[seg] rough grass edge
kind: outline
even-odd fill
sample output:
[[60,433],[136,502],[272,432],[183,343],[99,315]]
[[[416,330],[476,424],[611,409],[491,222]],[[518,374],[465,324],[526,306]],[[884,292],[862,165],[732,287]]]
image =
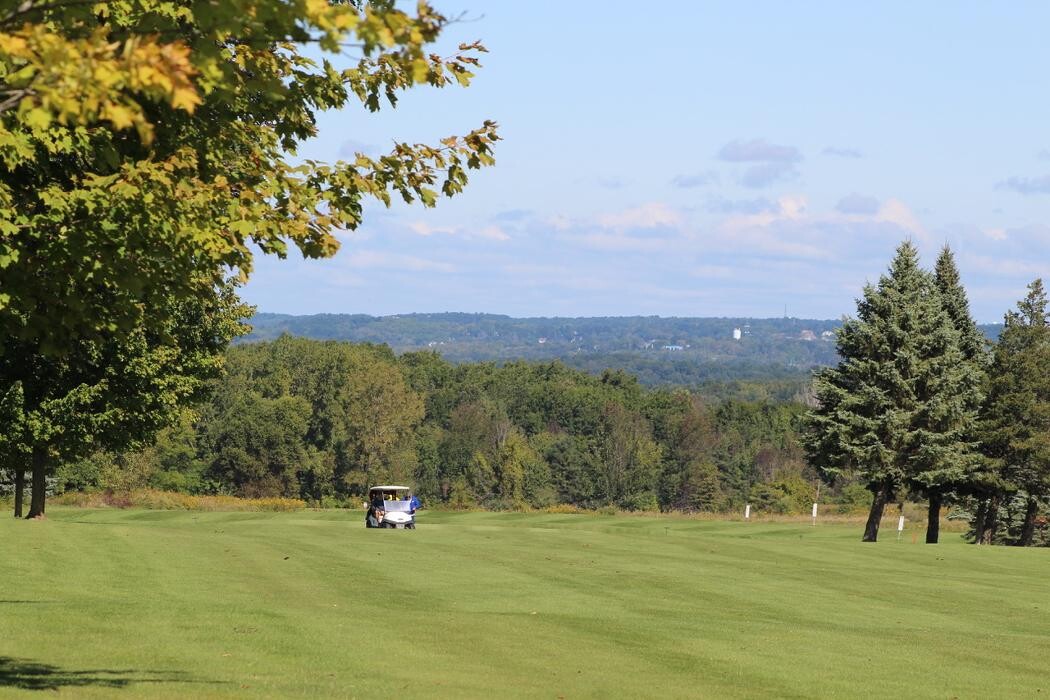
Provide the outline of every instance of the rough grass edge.
[[[567,504],[558,504],[539,509],[524,509],[533,512],[539,512],[551,514],[581,514],[632,517],[660,517],[670,519],[722,522],[729,521],[745,521],[743,513],[735,511],[714,512],[652,511],[622,510],[609,505],[596,509],[587,509]],[[749,522],[808,524],[814,522],[810,514],[787,514],[765,513],[752,511]],[[867,512],[840,513],[836,512],[818,512],[817,524],[862,524],[866,522]],[[966,532],[969,528],[969,522],[949,519],[945,513],[940,520],[940,529],[944,532]],[[921,518],[915,516],[915,509],[905,508],[905,523],[910,532],[917,525],[925,526],[925,512]],[[895,531],[900,513],[896,511],[885,513],[881,521],[881,528],[891,528]]]
[[105,492],[84,493],[80,492],[72,492],[52,497],[49,502],[56,505],[89,508],[136,508],[158,510],[237,511],[253,511],[286,512],[304,510],[307,504],[303,500],[278,497],[256,498],[245,498],[223,495],[194,495],[150,489],[141,489],[125,493]]

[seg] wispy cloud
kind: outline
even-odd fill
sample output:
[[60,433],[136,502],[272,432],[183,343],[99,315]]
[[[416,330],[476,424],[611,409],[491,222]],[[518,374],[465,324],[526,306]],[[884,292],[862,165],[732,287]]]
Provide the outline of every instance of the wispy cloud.
[[600,215],[596,220],[600,226],[617,230],[636,229],[647,229],[679,226],[684,221],[681,213],[665,204],[658,202],[654,202],[612,213]]
[[422,221],[407,223],[408,229],[417,235],[425,237],[438,236],[444,236],[502,241],[510,240],[510,236],[499,226],[491,225],[472,227],[459,226],[455,227],[441,226],[434,226]]
[[338,157],[345,159],[353,158],[359,153],[371,157],[378,155],[381,149],[378,145],[359,141],[351,139],[342,142],[338,149]]
[[968,272],[1001,277],[1012,277],[1035,278],[1045,273],[1046,268],[1043,262],[1013,258],[1005,258],[997,256],[976,254],[967,254],[963,258]]
[[1014,176],[996,184],[996,189],[1013,191],[1017,193],[1025,195],[1046,194],[1050,193],[1050,175],[1043,175],[1045,176],[1031,178]]
[[718,159],[729,162],[775,162],[794,163],[799,161],[803,158],[797,148],[790,146],[784,146],[770,143],[763,139],[754,139],[749,141],[733,141],[723,146],[718,153]]
[[364,269],[378,269],[418,271],[453,272],[457,269],[451,264],[415,256],[394,253],[383,251],[361,250],[352,252],[345,256],[344,264],[349,268]]
[[832,147],[830,146],[823,149],[822,154],[824,155],[848,159],[859,159],[863,157],[863,155],[858,149],[848,148]]
[[852,193],[840,199],[835,208],[839,213],[848,214],[873,215],[878,213],[879,207],[879,202],[876,198]]
[[739,182],[746,187],[754,189],[764,188],[780,181],[794,179],[798,174],[793,164],[789,162],[770,162],[752,166],[745,170]]
[[729,214],[750,214],[771,213],[779,210],[779,204],[772,200],[762,197],[751,199],[731,200],[719,197],[715,197],[708,200],[705,206],[706,211],[710,213]]
[[688,270],[691,276],[703,279],[712,279],[723,280],[732,279],[740,274],[739,268],[728,265],[700,264]]
[[[944,241],[955,248],[976,315],[983,320],[998,318],[1024,294],[1024,285],[1050,266],[1050,226],[996,227],[959,224],[926,231],[925,218],[900,199],[852,194],[824,209],[797,195],[732,199],[704,197],[690,207],[655,201],[633,207],[570,215],[543,211],[514,210],[473,224],[447,223],[421,217],[411,227],[403,220],[378,222],[371,240],[349,245],[333,259],[324,261],[283,261],[277,272],[309,281],[287,295],[298,294],[312,310],[385,309],[389,312],[458,309],[534,315],[587,315],[645,313],[668,315],[753,315],[788,306],[828,318],[851,312],[864,281],[879,279],[901,239],[915,239],[928,266]],[[266,308],[287,309],[277,297],[265,303]],[[510,238],[497,219],[506,219]]]
[[533,210],[523,209],[514,209],[498,212],[493,218],[493,220],[503,222],[511,222],[513,223],[525,220],[534,215]]
[[628,183],[625,179],[613,176],[600,176],[595,179],[596,184],[603,189],[616,190],[626,187]]
[[717,157],[724,162],[751,164],[740,177],[740,184],[746,187],[757,189],[769,186],[779,181],[794,179],[798,175],[795,165],[803,159],[798,149],[792,146],[774,144],[762,139],[753,139],[748,141],[737,140],[726,144],[719,150]]
[[681,174],[674,177],[672,183],[675,187],[687,189],[699,187],[719,183],[718,174],[712,171],[692,174]]

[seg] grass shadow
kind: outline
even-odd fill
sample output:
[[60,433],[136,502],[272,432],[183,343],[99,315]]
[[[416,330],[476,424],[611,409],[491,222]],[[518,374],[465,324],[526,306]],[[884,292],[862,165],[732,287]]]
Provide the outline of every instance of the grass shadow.
[[101,669],[71,670],[27,659],[0,656],[0,689],[11,688],[26,690],[55,691],[66,688],[91,687],[121,689],[137,683],[222,683],[218,681],[198,680],[180,671],[148,671],[129,669]]

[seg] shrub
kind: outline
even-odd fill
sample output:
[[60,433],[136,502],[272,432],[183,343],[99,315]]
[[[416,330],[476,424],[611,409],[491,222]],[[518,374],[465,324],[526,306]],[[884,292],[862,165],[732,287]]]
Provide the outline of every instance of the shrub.
[[358,504],[352,499],[341,499],[334,496],[327,495],[321,497],[316,503],[316,507],[324,509],[348,509],[357,507]]
[[813,486],[799,475],[795,474],[788,474],[779,477],[771,482],[757,485],[751,492],[751,501],[757,511],[779,514],[802,514],[808,512],[809,508],[813,501]]
[[841,514],[848,514],[864,512],[868,510],[872,501],[872,496],[870,491],[861,484],[853,483],[843,487],[837,499],[837,512]]
[[60,505],[94,508],[106,507],[127,508],[131,507],[158,510],[244,511],[256,511],[283,512],[301,510],[306,507],[306,503],[299,499],[272,497],[252,499],[221,495],[213,496],[201,496],[151,489],[140,489],[125,493],[102,492],[94,493],[71,492],[57,497],[53,501]]
[[465,478],[460,477],[453,482],[451,490],[451,496],[447,504],[450,509],[457,510],[469,510],[477,507],[477,500],[469,487]]
[[586,511],[573,504],[562,503],[546,506],[543,510],[543,512],[553,514],[578,514],[586,512]]
[[645,511],[650,512],[659,510],[659,504],[655,493],[646,491],[632,494],[625,499],[623,505],[626,510],[635,511]]

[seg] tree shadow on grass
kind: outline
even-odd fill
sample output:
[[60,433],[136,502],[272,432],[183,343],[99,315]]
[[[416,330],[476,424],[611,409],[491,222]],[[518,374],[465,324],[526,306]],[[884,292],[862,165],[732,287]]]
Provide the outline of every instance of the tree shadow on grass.
[[175,671],[147,671],[128,669],[103,669],[71,670],[27,659],[0,656],[0,691],[4,688],[16,688],[26,690],[48,690],[55,691],[63,688],[92,687],[119,689],[138,683],[222,683],[219,681],[210,681],[196,679],[183,672]]

